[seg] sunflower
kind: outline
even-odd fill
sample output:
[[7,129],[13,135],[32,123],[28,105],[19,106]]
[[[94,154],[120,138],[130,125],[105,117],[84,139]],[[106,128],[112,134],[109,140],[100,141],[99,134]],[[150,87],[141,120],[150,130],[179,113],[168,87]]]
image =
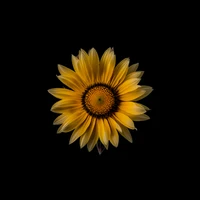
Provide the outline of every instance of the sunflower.
[[58,79],[67,87],[63,88],[55,88],[47,90],[49,93],[60,100],[52,106],[51,111],[60,114],[53,122],[54,125],[60,125],[56,133],[65,133],[73,130],[68,144],[74,143],[79,137],[80,147],[83,148],[86,144],[89,152],[96,146],[100,154],[104,148],[108,149],[109,142],[115,147],[117,147],[119,143],[119,133],[130,142],[132,142],[132,137],[129,129],[136,129],[134,121],[142,121],[150,119],[145,113],[149,108],[141,104],[135,102],[145,97],[153,91],[152,87],[138,85],[144,72],[142,71],[136,71],[139,65],[138,63],[129,66],[129,58],[124,59],[116,65],[116,57],[112,48],[109,48],[105,51],[100,59],[95,49],[93,48],[87,53],[81,48],[77,57],[72,54],[72,63],[74,71],[61,65],[58,65],[59,74]]

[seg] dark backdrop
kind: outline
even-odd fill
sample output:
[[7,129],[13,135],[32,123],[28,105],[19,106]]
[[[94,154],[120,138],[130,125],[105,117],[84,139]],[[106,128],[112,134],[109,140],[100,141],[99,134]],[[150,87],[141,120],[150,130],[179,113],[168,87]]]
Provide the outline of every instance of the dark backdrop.
[[[110,20],[104,18],[90,21],[89,18],[80,18],[78,20],[72,17],[55,20],[42,21],[37,28],[37,36],[38,40],[34,45],[36,54],[38,58],[34,64],[33,73],[36,74],[34,82],[36,88],[38,88],[34,94],[37,104],[36,108],[32,108],[33,112],[37,114],[37,118],[34,123],[34,129],[31,140],[36,142],[36,148],[31,150],[42,159],[53,159],[61,158],[65,160],[73,159],[77,160],[84,159],[125,159],[132,160],[136,157],[143,159],[147,155],[156,153],[162,145],[160,127],[160,87],[159,82],[162,63],[159,57],[161,53],[159,47],[162,40],[158,41],[158,34],[157,29],[151,21],[146,21],[146,23],[132,19],[127,20],[111,17]],[[68,145],[71,132],[57,135],[56,131],[58,127],[52,124],[57,115],[50,111],[51,106],[58,100],[47,92],[48,89],[62,87],[63,85],[56,77],[58,74],[57,64],[61,64],[71,68],[71,54],[77,55],[80,48],[87,51],[93,47],[96,49],[100,57],[108,47],[114,47],[117,63],[126,57],[130,57],[130,65],[139,62],[139,70],[145,71],[140,84],[152,86],[154,90],[149,96],[139,102],[149,107],[151,110],[147,112],[151,119],[147,121],[139,122],[134,122],[138,130],[131,131],[133,139],[133,143],[129,143],[121,135],[118,148],[109,145],[109,151],[105,150],[100,157],[95,147],[92,152],[88,152],[86,147],[80,149],[78,139],[74,144]]]

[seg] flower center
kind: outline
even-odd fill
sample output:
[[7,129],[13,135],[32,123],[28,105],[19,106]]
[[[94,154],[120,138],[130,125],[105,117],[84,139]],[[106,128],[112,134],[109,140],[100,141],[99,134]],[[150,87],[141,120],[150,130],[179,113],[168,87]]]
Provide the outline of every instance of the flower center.
[[96,84],[87,88],[82,97],[82,104],[85,110],[91,115],[97,117],[107,118],[108,117],[114,112],[117,110],[119,101],[117,100],[119,99],[117,93],[111,88],[105,84],[101,84],[99,83],[97,84]]

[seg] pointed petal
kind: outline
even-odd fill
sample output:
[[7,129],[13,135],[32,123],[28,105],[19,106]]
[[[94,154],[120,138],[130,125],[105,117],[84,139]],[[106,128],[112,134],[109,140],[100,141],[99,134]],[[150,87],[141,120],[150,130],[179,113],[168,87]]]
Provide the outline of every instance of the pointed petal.
[[100,71],[99,62],[99,58],[98,54],[94,48],[92,48],[89,52],[89,61],[92,69],[92,73],[94,78],[95,83],[99,82],[100,81],[99,78],[99,72],[100,74],[99,69]]
[[141,106],[147,111],[152,110],[150,108],[140,103],[136,103]]
[[118,125],[118,121],[117,123],[113,118],[109,117],[108,120],[109,124],[113,126],[115,128],[120,132],[122,132],[122,130],[119,124]]
[[123,82],[127,74],[128,70],[129,60],[130,62],[129,58],[127,58],[123,60],[115,67],[113,74],[113,76],[111,81],[111,85],[112,87],[116,87],[118,85]]
[[131,92],[126,93],[121,95],[120,98],[121,101],[132,101],[136,99],[146,93],[146,91],[144,90],[140,87],[135,90]]
[[89,61],[89,57],[87,53],[82,49],[79,52],[79,63],[82,70],[82,77],[84,74],[84,80],[88,83],[86,84],[90,85],[92,84],[94,79],[91,66]]
[[57,76],[58,79],[64,84],[75,91],[79,93],[83,93],[81,92],[84,91],[85,88],[83,86],[79,80],[81,79],[75,79],[72,77],[64,77],[60,75],[61,76]]
[[131,134],[128,128],[127,128],[121,124],[122,132],[120,134],[127,140],[132,143],[133,142]]
[[81,101],[76,100],[73,98],[69,99],[67,99],[61,100],[57,102],[51,107],[51,111],[57,113],[64,113],[65,111],[66,110],[70,108],[76,108],[78,109],[82,107],[81,102]]
[[48,92],[55,97],[59,99],[69,98],[67,97],[72,96],[78,95],[73,91],[68,89],[62,88],[51,88],[53,89],[49,89]]
[[85,85],[83,86],[88,86],[88,84],[87,80],[85,76],[83,76],[83,71],[81,63],[80,65],[80,60],[75,56],[73,54],[71,60],[72,58],[72,64],[74,69],[80,80],[82,80],[82,83]]
[[128,73],[126,74],[129,74],[133,72],[137,71],[138,67],[139,67],[139,63],[137,63],[132,65],[131,65],[128,70]]
[[132,115],[131,118],[133,121],[145,121],[150,119],[150,117],[149,116],[145,114],[140,114],[142,115]]
[[103,119],[99,118],[101,119],[97,119],[97,129],[100,140],[102,144],[107,145],[108,143],[108,136],[105,130],[105,127]]
[[92,134],[87,144],[87,147],[89,152],[92,151],[92,150],[96,144],[99,138],[98,132],[98,128],[97,125],[98,127],[97,123],[98,125],[97,121],[96,121],[94,129]]
[[133,100],[136,101],[141,100],[142,99],[149,95],[153,90],[153,88],[149,86],[141,86],[141,89],[145,91],[145,93],[137,98]]
[[80,138],[80,148],[83,148],[88,142],[91,136],[95,126],[96,120],[96,118],[92,118],[91,123],[85,133],[86,134],[83,134]]
[[80,125],[85,120],[88,115],[83,109],[81,113],[80,109],[79,111],[77,111],[68,117],[59,128],[57,131],[57,133],[65,132],[69,132],[71,131]]
[[114,50],[110,48],[106,50],[101,59],[100,64],[100,68],[102,71],[101,81],[104,83],[108,83],[110,80],[113,74],[114,69],[116,60],[116,56],[114,54]]
[[126,80],[134,78],[141,78],[143,76],[144,72],[145,71],[136,71],[138,72],[133,72],[127,75],[125,79]]
[[140,86],[136,85],[139,83],[141,79],[139,78],[135,78],[133,79],[129,79],[124,82],[120,85],[119,84],[118,90],[120,95],[130,92],[134,91],[135,90]]
[[65,78],[69,78],[73,80],[78,80],[80,85],[84,86],[84,87],[86,86],[82,80],[82,79],[77,73],[72,70],[71,69],[59,64],[58,67],[58,69],[62,77],[63,76]]
[[104,72],[106,69],[105,62],[107,61],[107,57],[108,58],[111,51],[111,48],[108,48],[103,54],[101,58],[99,65],[100,63],[99,67],[100,66],[99,70],[100,68],[99,74],[100,82],[103,82],[104,80],[104,76],[103,78]]
[[89,127],[92,117],[88,115],[85,121],[74,130],[70,138],[69,144],[70,144],[72,143],[85,133],[86,129]]
[[107,143],[106,142],[105,147],[106,149],[109,141],[109,140],[111,132],[110,126],[107,119],[102,120],[104,121],[104,128],[106,136],[106,141]]
[[80,77],[81,73],[81,69],[79,65],[79,60],[76,56],[72,55],[71,60],[72,60],[72,64],[74,69],[78,76],[79,75]]
[[64,113],[60,115],[53,121],[53,125],[57,125],[61,124],[67,119],[68,115]]
[[123,113],[127,114],[136,115],[143,114],[147,111],[144,109],[144,107],[137,103],[133,102],[121,102],[119,106],[119,108]]
[[65,77],[65,76],[69,77],[70,76],[77,76],[75,72],[69,68],[64,66],[60,64],[58,64],[58,70],[61,75]]
[[126,115],[120,112],[116,112],[113,116],[115,120],[116,120],[125,126],[131,129],[135,129],[134,122]]
[[117,147],[119,142],[119,136],[115,126],[115,123],[112,122],[116,121],[111,118],[109,118],[109,121],[108,119],[110,126],[111,131],[110,138],[109,139],[111,143],[113,146]]

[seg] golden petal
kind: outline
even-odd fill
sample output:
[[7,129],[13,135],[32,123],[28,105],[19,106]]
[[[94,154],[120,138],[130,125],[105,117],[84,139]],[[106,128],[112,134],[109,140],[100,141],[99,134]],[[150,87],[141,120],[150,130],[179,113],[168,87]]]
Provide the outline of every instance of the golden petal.
[[70,144],[72,143],[85,133],[85,132],[89,126],[91,122],[92,117],[88,115],[85,121],[74,130],[70,138],[69,143]]
[[106,83],[108,83],[110,80],[112,76],[114,70],[116,59],[116,55],[115,57],[113,49],[109,48],[108,48],[103,55],[100,62],[101,78],[101,82]]
[[[119,142],[119,136],[115,126],[115,123],[112,122],[116,121],[111,118],[108,118],[108,119],[110,126],[111,131],[110,138],[109,139],[112,145],[116,147],[118,146]],[[121,127],[120,128],[121,130]]]
[[53,121],[53,125],[57,125],[61,124],[67,119],[68,115],[65,113],[64,113],[60,115]]
[[125,81],[129,79],[136,78],[141,78],[143,76],[144,72],[145,71],[136,71],[138,72],[133,72],[129,74],[126,76]]
[[118,85],[123,82],[127,74],[128,70],[128,66],[130,61],[129,58],[126,58],[120,62],[115,68],[113,74],[113,76],[111,80],[111,83],[110,83],[112,87],[116,87]]
[[80,138],[80,148],[83,148],[88,142],[91,136],[94,129],[94,127],[96,122],[96,118],[92,118],[91,123],[86,131]]
[[81,85],[79,80],[81,79],[75,79],[71,77],[64,77],[60,75],[61,76],[57,76],[58,79],[64,84],[75,91],[79,93],[82,93],[85,89],[82,84]]
[[135,129],[134,122],[126,115],[120,112],[116,112],[113,116],[115,120],[116,120],[125,126],[131,129]]
[[[62,65],[58,64],[58,69],[62,77],[63,76],[64,78],[68,78],[69,80],[69,78],[73,80],[79,81],[79,84],[85,87],[86,87],[86,83],[85,85],[83,81],[82,80],[82,79],[77,73],[70,69]],[[83,73],[82,71],[81,75],[81,77]]]
[[59,99],[69,98],[67,97],[71,96],[78,96],[76,95],[78,94],[73,91],[68,89],[62,88],[51,88],[53,89],[49,89],[48,92],[55,97]]
[[132,65],[131,65],[128,70],[128,73],[126,74],[129,74],[133,72],[137,71],[138,67],[139,67],[139,63],[137,63]]
[[96,121],[94,129],[90,138],[87,144],[87,147],[89,152],[92,151],[92,150],[96,144],[99,138],[98,131],[98,126],[97,128],[98,124],[97,121]]
[[85,120],[88,115],[83,109],[81,113],[80,109],[79,111],[77,111],[69,116],[63,123],[59,128],[57,131],[57,133],[65,132],[69,132],[71,131],[80,125]]
[[118,121],[117,123],[113,118],[109,117],[108,120],[110,125],[111,125],[115,128],[120,132],[122,131],[122,130],[119,124],[118,125]]
[[123,110],[123,113],[134,115],[144,114],[146,111],[144,108],[144,107],[137,103],[133,102],[121,102],[119,106],[119,108],[122,112]]
[[145,114],[140,114],[142,115],[132,115],[131,118],[133,121],[145,121],[150,119],[150,117],[149,116]]
[[74,69],[78,76],[79,75],[80,77],[82,70],[81,72],[81,67],[78,65],[79,61],[79,60],[76,56],[72,55],[71,60],[72,60],[72,64]]
[[96,83],[100,81],[99,77],[100,69],[99,62],[99,58],[98,54],[94,48],[92,48],[89,52],[89,59],[90,65],[92,69],[92,73],[94,78],[94,82]]
[[89,57],[87,53],[82,49],[79,51],[79,61],[82,71],[82,77],[84,73],[84,80],[88,83],[86,84],[91,85],[93,83],[94,79],[92,71],[92,68],[89,61]]
[[88,82],[86,76],[84,75],[83,77],[83,71],[81,63],[80,65],[80,61],[77,57],[76,58],[73,54],[71,60],[72,58],[72,64],[75,71],[81,81],[83,82],[84,86],[88,87],[86,86],[88,86]]
[[103,119],[100,118],[99,120],[98,118],[96,124],[97,122],[97,129],[100,140],[103,145],[107,145],[108,143],[108,139],[109,139],[107,134],[105,130],[105,125]]
[[135,90],[139,87],[141,87],[137,85],[140,81],[142,79],[138,78],[133,78],[135,79],[129,79],[124,82],[120,85],[119,86],[117,90],[118,90],[120,95],[130,92],[134,91]]
[[103,120],[104,124],[104,128],[106,136],[106,140],[107,144],[105,144],[106,149],[107,147],[111,132],[110,126],[107,119],[105,119]]
[[121,101],[132,101],[136,99],[146,93],[146,91],[142,89],[141,88],[140,86],[139,88],[138,88],[135,90],[131,92],[126,93],[121,95],[120,98]]
[[131,134],[128,128],[127,128],[121,124],[120,127],[121,125],[122,131],[120,134],[127,140],[132,143],[133,142]]
[[141,89],[145,91],[145,93],[137,98],[133,100],[136,101],[141,100],[142,99],[149,95],[153,90],[153,88],[149,86],[141,86]]
[[81,102],[73,98],[70,99],[70,98],[62,100],[61,100],[57,102],[51,107],[51,111],[57,113],[64,113],[67,109],[72,108],[80,109],[82,107]]

